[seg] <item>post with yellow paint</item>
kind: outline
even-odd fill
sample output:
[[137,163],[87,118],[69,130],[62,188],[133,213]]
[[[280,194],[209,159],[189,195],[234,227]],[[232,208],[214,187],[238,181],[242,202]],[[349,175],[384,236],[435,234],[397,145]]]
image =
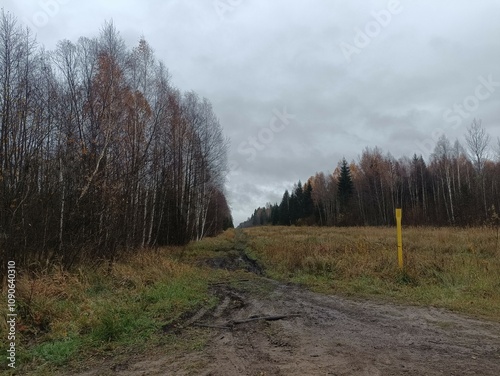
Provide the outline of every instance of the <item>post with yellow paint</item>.
[[402,214],[402,209],[397,207],[396,212],[397,233],[398,258],[398,261],[399,269],[403,271],[403,259],[402,240],[402,230],[401,226]]

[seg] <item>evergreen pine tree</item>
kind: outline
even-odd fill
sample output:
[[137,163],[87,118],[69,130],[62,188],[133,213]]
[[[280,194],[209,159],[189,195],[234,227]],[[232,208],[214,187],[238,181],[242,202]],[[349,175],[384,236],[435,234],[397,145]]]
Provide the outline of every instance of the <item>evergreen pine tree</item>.
[[314,213],[314,205],[312,197],[312,185],[308,182],[307,181],[304,185],[303,190],[303,218],[307,218],[311,217]]
[[278,225],[280,221],[280,213],[278,204],[276,204],[271,207],[271,224],[274,225]]
[[304,196],[303,187],[301,182],[300,180],[295,188],[294,192],[296,200],[295,213],[295,222],[299,219],[304,217]]
[[285,225],[288,226],[291,224],[290,217],[290,195],[287,189],[284,194],[281,202],[279,208],[280,219],[279,222],[281,225]]
[[259,224],[258,211],[259,210],[255,209],[253,214],[252,217],[252,224],[253,226],[257,226]]
[[341,215],[341,217],[345,217],[348,213],[349,205],[351,198],[354,192],[354,186],[351,175],[349,166],[345,158],[343,158],[340,170],[340,174],[337,187],[338,189],[338,196],[339,212]]

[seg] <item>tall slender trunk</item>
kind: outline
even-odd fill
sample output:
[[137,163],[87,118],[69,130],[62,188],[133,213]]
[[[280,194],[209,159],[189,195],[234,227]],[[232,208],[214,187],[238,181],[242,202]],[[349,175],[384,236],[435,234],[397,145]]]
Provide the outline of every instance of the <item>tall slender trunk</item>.
[[449,168],[446,168],[446,178],[448,190],[449,200],[450,205],[451,223],[454,224],[455,222],[454,209],[453,205],[452,190],[450,180],[450,173]]
[[153,187],[153,196],[151,206],[150,219],[148,235],[147,244],[149,246],[153,245],[152,244],[152,239],[153,227],[155,215],[155,209],[157,204],[156,200],[157,194],[157,187]]
[[142,228],[142,236],[141,247],[143,248],[145,247],[147,228],[147,213],[148,201],[149,191],[147,188],[145,192],[144,205],[143,221]]
[[481,173],[482,187],[483,199],[485,214],[485,218],[488,218],[488,208],[486,196],[485,179],[485,175],[483,171]]
[[426,192],[424,179],[424,175],[422,165],[420,168],[421,181],[422,197],[422,201],[423,213],[425,219],[427,216],[427,207]]
[[64,221],[64,217],[66,198],[66,193],[64,181],[63,176],[63,166],[62,157],[60,157],[59,160],[59,183],[62,189],[61,196],[60,216],[59,223],[59,252],[62,252],[63,246],[63,241]]

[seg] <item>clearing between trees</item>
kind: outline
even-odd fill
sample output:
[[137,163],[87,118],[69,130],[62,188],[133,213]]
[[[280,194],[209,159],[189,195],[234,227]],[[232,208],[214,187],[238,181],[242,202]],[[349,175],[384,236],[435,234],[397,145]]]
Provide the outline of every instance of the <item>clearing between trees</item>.
[[201,310],[182,325],[203,327],[210,337],[204,349],[181,353],[165,354],[160,347],[152,353],[117,362],[110,360],[78,376],[117,375],[131,376],[146,375],[361,375],[369,376],[390,375],[498,375],[500,363],[500,327],[498,323],[478,320],[455,314],[442,309],[417,307],[319,294],[293,285],[281,283],[262,277],[242,281],[214,285],[212,290],[219,298],[219,305],[209,312]]
[[[202,308],[167,329],[182,337],[200,335],[208,340],[200,349],[165,353],[160,346],[150,353],[121,360],[112,359],[90,368],[78,376],[114,375],[118,374],[127,376],[146,375],[364,375],[497,375],[500,368],[500,325],[497,320],[483,320],[455,313],[443,308],[415,306],[371,298],[347,297],[348,289],[343,291],[344,296],[313,292],[296,283],[289,283],[264,277],[263,265],[271,269],[266,272],[277,276],[279,268],[263,255],[256,242],[266,243],[276,257],[276,244],[283,241],[283,232],[299,237],[308,234],[309,244],[314,236],[327,236],[333,230],[318,229],[312,230],[282,228],[281,232],[264,228],[245,232],[237,232],[230,250],[217,250],[203,261],[207,266],[231,271],[244,270],[250,273],[210,284],[210,293],[217,298],[217,304],[210,309]],[[424,278],[417,275],[410,264],[407,279],[396,276],[395,286],[400,285],[402,291],[418,290],[418,285],[424,284]],[[309,286],[320,290],[321,279],[312,282],[305,277],[306,271],[289,270],[289,279],[302,278]],[[351,282],[355,289],[355,275],[343,277],[346,286]],[[359,295],[367,294],[366,285],[359,284]],[[295,250],[301,249],[306,242],[295,241]],[[266,240],[265,234],[273,238],[275,243]],[[335,229],[337,239],[340,232],[349,230]],[[362,229],[356,233],[357,240],[363,233]],[[310,247],[307,252],[311,258],[314,252]],[[328,247],[331,242],[316,242]],[[351,267],[360,267],[351,260]],[[336,281],[332,276],[330,284],[335,285]]]
[[20,323],[18,330],[20,337],[18,367],[8,375],[77,375],[81,376],[122,375],[488,375],[497,375],[500,367],[500,269],[494,229],[408,228],[404,230],[405,252],[405,271],[398,271],[394,228],[353,228],[263,227],[240,230],[229,230],[220,236],[180,247],[141,252],[96,269],[83,266],[73,272],[56,269],[33,275],[23,274],[18,281]]

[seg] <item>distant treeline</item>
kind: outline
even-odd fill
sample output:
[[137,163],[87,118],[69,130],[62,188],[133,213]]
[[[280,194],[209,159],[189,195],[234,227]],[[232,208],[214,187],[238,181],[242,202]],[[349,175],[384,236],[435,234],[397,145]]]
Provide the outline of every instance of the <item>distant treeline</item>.
[[437,226],[454,225],[466,226],[481,225],[499,225],[500,191],[500,140],[498,140],[498,162],[488,159],[491,140],[479,121],[474,120],[465,135],[467,150],[457,140],[452,144],[444,135],[439,139],[427,165],[422,156],[404,157],[397,160],[389,154],[384,155],[379,148],[365,149],[357,162],[348,163],[344,158],[332,174],[316,173],[303,186],[299,180],[290,193],[286,190],[280,203],[256,209],[251,217],[241,227],[264,225],[308,225],[331,226],[393,225],[395,221],[395,208],[403,208],[403,223],[407,225],[433,225]]
[[111,259],[123,250],[170,244],[183,244],[191,240],[218,233],[233,224],[224,192],[224,184],[227,167],[227,142],[209,101],[192,92],[183,93],[171,86],[167,68],[155,58],[152,48],[142,38],[134,48],[127,47],[111,22],[105,24],[97,38],[82,37],[75,42],[61,40],[54,51],[46,51],[38,45],[30,30],[22,27],[12,15],[1,10],[0,15],[0,246],[2,267],[11,259],[27,264],[60,260],[65,265],[70,265],[83,256],[95,259]]

